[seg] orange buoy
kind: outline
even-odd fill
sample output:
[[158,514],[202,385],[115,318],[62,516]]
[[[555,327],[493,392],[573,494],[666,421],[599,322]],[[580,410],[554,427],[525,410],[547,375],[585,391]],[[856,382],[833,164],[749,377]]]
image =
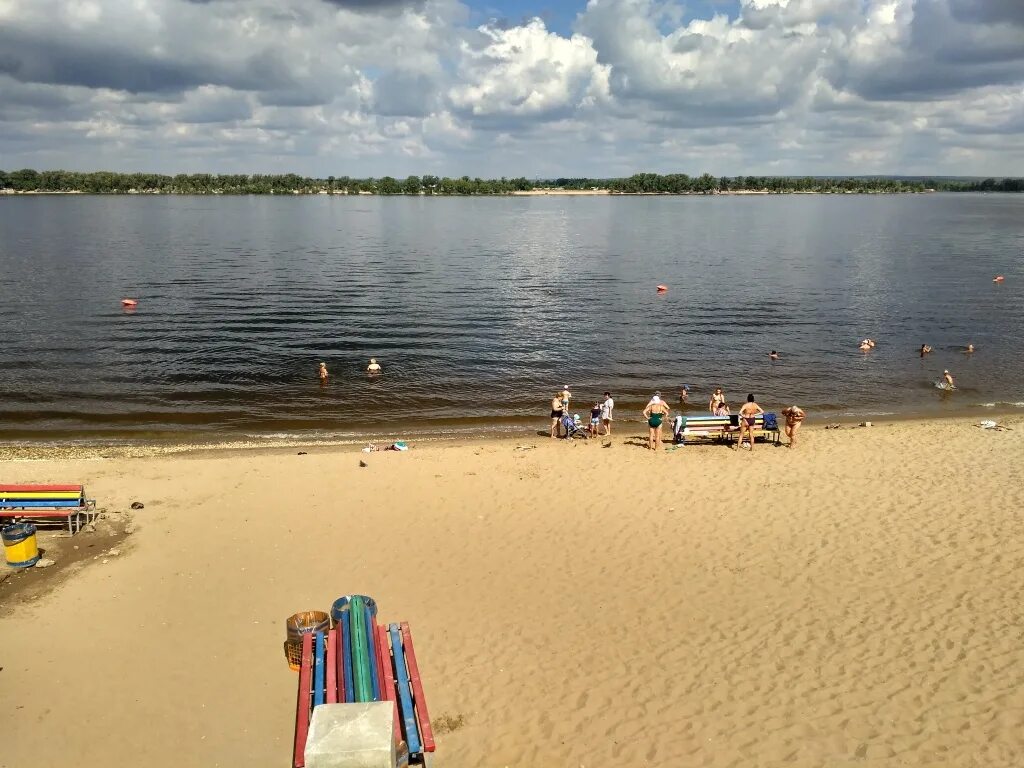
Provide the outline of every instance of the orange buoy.
[[124,307],[136,307],[138,303],[137,299],[125,298],[120,301]]
[[993,282],[1000,283],[1004,281],[1004,276],[1001,275],[997,276],[993,279]]
[[657,292],[660,293],[664,293],[668,291],[668,286],[663,284],[659,284],[658,286],[657,284]]

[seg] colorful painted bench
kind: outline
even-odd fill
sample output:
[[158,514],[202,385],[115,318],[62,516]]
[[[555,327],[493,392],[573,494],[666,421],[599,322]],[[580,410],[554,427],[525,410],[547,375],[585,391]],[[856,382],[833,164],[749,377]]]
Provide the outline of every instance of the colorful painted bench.
[[304,752],[313,709],[322,704],[374,701],[393,701],[395,708],[395,742],[407,744],[410,762],[431,766],[435,744],[408,622],[378,626],[375,608],[354,597],[348,610],[341,613],[341,619],[332,630],[303,635],[297,699],[293,768],[305,768]]
[[[701,416],[676,417],[673,428],[673,443],[684,444],[689,439],[714,439],[732,441],[739,433],[739,415],[722,416],[703,415]],[[778,428],[776,415],[772,413],[755,416],[754,439],[762,438],[776,444],[780,442],[780,432]]]
[[84,487],[80,485],[36,485],[0,485],[0,517],[38,521],[64,518],[67,522],[69,533],[73,535],[81,530],[84,525],[90,522],[95,512],[95,501],[86,499]]

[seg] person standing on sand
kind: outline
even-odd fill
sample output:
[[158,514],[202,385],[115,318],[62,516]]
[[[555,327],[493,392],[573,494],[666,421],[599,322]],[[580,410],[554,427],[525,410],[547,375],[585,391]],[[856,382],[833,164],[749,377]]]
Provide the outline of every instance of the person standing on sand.
[[783,410],[782,413],[786,418],[785,433],[789,439],[789,448],[793,448],[795,444],[795,435],[806,415],[804,411],[797,406],[793,405]]
[[566,414],[568,414],[570,410],[570,403],[572,396],[568,383],[566,384],[560,394],[563,409]]
[[664,420],[670,412],[670,407],[660,398],[660,392],[656,392],[643,411],[643,416],[647,420],[649,428],[649,449],[656,451],[660,449],[662,424]]
[[552,420],[550,434],[551,438],[556,438],[558,434],[560,422],[564,412],[562,397],[562,393],[556,393],[551,400],[551,411],[550,415]]
[[709,401],[709,410],[713,415],[717,406],[721,404],[725,403],[726,399],[721,388],[716,388]]
[[321,382],[325,384],[328,379],[329,375],[326,366],[325,362],[320,362],[319,365],[318,375]]
[[611,436],[611,426],[613,419],[614,402],[610,392],[605,392],[603,401],[601,405],[601,418],[604,429],[604,435]]
[[743,437],[745,431],[748,436],[750,441],[749,450],[753,451],[754,439],[754,426],[756,422],[756,416],[761,415],[765,412],[756,402],[753,394],[749,394],[746,402],[740,409],[739,414],[740,436],[739,434],[740,448],[744,445]]

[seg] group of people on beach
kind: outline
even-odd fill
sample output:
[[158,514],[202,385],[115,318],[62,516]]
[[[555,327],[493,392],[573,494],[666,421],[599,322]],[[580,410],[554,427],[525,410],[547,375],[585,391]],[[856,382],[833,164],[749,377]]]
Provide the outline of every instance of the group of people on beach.
[[[657,390],[641,412],[649,427],[648,448],[656,452],[661,447],[663,426],[672,409]],[[738,412],[739,446],[752,451],[754,443],[754,428],[758,417],[766,413],[757,402],[753,394],[749,394]],[[610,392],[605,392],[601,401],[595,403],[592,409],[588,433],[592,436],[610,436],[613,419],[614,401]],[[569,432],[562,422],[569,413],[572,396],[569,385],[565,385],[560,392],[556,392],[551,401],[551,438],[559,437],[562,431],[568,438]],[[782,410],[786,420],[784,431],[789,440],[789,448],[794,447],[796,435],[807,413],[795,404]],[[708,408],[712,415],[722,417],[732,416],[722,388],[718,387],[709,399]],[[684,386],[680,393],[680,406],[687,405],[689,396],[689,386]]]

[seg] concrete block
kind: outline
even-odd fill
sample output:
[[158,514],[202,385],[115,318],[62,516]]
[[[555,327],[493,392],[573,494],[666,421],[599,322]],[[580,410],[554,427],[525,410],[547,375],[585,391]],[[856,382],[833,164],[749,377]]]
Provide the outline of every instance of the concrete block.
[[396,764],[396,746],[394,742],[394,702],[381,701],[364,703],[324,704],[314,708],[304,754],[306,768],[394,768]]

